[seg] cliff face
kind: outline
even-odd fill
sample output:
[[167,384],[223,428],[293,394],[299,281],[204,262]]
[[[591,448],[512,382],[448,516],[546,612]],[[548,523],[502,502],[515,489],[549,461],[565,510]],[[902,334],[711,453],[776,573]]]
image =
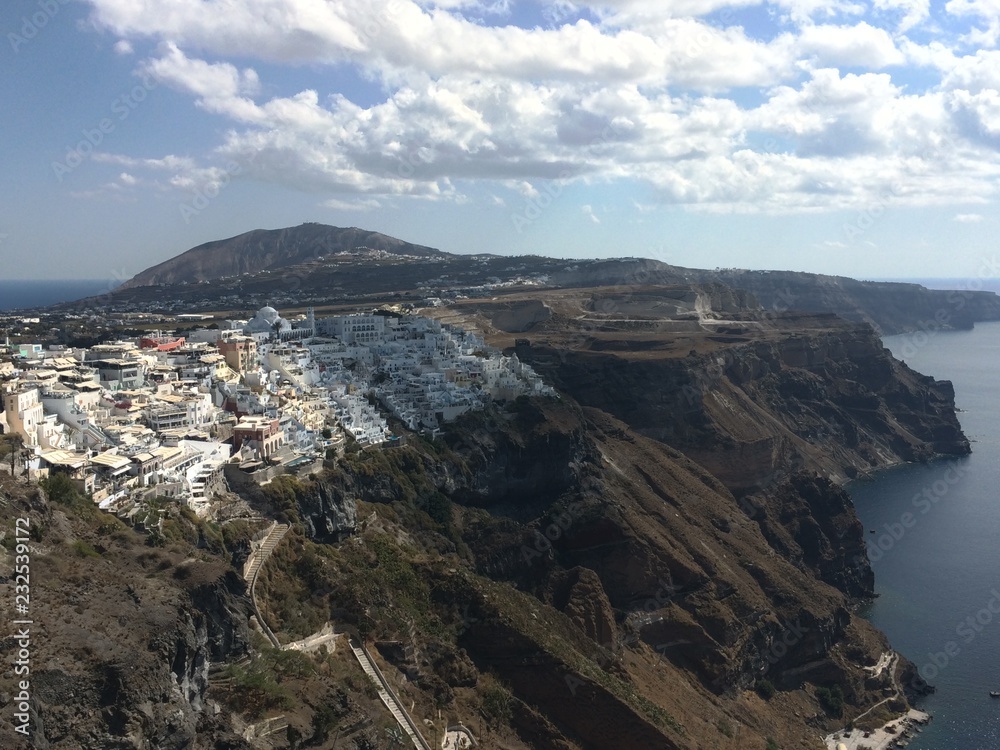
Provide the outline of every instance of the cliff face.
[[552,353],[543,347],[530,349],[523,355],[576,400],[622,418],[632,430],[683,451],[735,495],[743,512],[757,522],[771,547],[789,561],[854,597],[871,595],[873,583],[861,527],[846,494],[837,486],[845,481],[897,463],[926,460],[939,455],[965,455],[971,450],[956,418],[952,384],[920,375],[892,357],[869,327],[826,321],[822,328],[748,342],[735,335],[710,352],[682,357],[621,355],[590,351]]
[[[441,704],[462,716],[483,710],[493,679],[509,694],[509,711],[494,718],[511,748],[711,747],[736,722],[746,743],[811,747],[840,721],[823,713],[816,688],[838,685],[850,711],[881,701],[885,685],[869,680],[860,665],[873,664],[889,646],[881,635],[851,614],[851,605],[873,591],[862,529],[836,480],[902,460],[969,451],[954,416],[950,387],[914,373],[890,358],[869,329],[827,321],[755,338],[713,331],[698,353],[533,350],[534,363],[567,394],[562,399],[518,402],[462,418],[438,441],[412,436],[405,447],[348,454],[312,481],[278,481],[245,493],[262,511],[301,524],[271,559],[258,592],[272,625],[286,641],[310,633],[329,617],[387,642],[411,679],[408,697],[428,716]],[[226,563],[184,549],[150,549],[91,509],[93,521],[77,521],[39,495],[17,500],[42,523],[38,621],[46,623],[32,703],[40,747],[241,747],[231,715],[216,712],[208,689],[210,666],[247,653],[249,611],[242,583]],[[318,707],[295,719],[302,736],[316,731]],[[311,707],[325,703],[321,690],[304,698]]]
[[[365,609],[381,638],[413,639],[414,625],[392,624],[403,612],[435,634],[454,628],[457,638],[450,647],[439,635],[417,638],[418,650],[462,649],[481,675],[493,674],[509,687],[514,705],[511,721],[527,747],[621,747],[624,726],[642,746],[694,748],[712,740],[720,722],[740,721],[749,739],[772,737],[798,746],[836,725],[817,715],[816,686],[840,685],[850,706],[868,706],[881,698],[881,685],[869,683],[858,664],[872,664],[888,646],[883,637],[849,612],[854,599],[871,594],[872,576],[865,557],[863,534],[845,494],[829,481],[793,467],[790,457],[774,462],[775,478],[757,491],[738,496],[699,463],[596,407],[580,407],[570,402],[518,402],[492,415],[466,415],[442,441],[411,440],[406,448],[348,456],[315,482],[302,484],[296,492],[300,514],[311,516],[318,496],[328,495],[330,505],[369,503],[362,515],[371,513],[363,544],[380,550],[388,539],[404,537],[423,581],[429,586],[429,599],[420,604],[403,584],[348,608]],[[404,667],[421,684],[440,686],[450,675],[427,660]],[[767,682],[779,690],[768,702],[750,691]],[[912,440],[930,452],[929,436],[920,431]],[[454,554],[443,567],[426,561]],[[712,434],[706,416],[697,434]],[[848,413],[835,410],[830,425]],[[342,569],[335,580],[352,577]]]
[[848,320],[868,323],[885,335],[917,330],[969,329],[977,321],[1000,320],[1000,297],[991,292],[980,291],[973,279],[960,290],[930,290],[917,284],[861,281],[849,278],[797,272],[773,271],[677,269],[686,280],[697,282],[714,282],[745,290],[756,296],[765,310],[781,312],[791,310],[818,313],[834,313]]
[[[9,515],[28,518],[34,530],[30,547],[31,605],[30,682],[32,747],[57,749],[244,747],[225,720],[206,706],[209,663],[241,658],[249,649],[248,619],[250,611],[241,582],[227,564],[181,557],[169,551],[146,548],[139,537],[99,511],[73,511],[52,503],[37,489],[0,477]],[[0,702],[9,718],[19,679],[9,668],[0,678]],[[0,745],[6,748],[28,747],[8,718],[0,727]],[[9,664],[18,647],[8,629],[1,645]],[[8,576],[0,582],[1,594],[13,601],[14,580]],[[6,571],[14,570],[14,558],[4,546],[0,561]]]
[[524,356],[578,402],[607,411],[625,421],[632,429],[679,449],[698,462],[740,496],[765,488],[799,470],[817,472],[838,483],[899,462],[924,460],[935,455],[965,455],[970,447],[956,419],[952,384],[918,374],[890,356],[869,326],[852,326],[831,320],[825,329],[754,341],[734,337],[710,353],[680,357],[630,357],[589,351],[553,352],[535,348]]

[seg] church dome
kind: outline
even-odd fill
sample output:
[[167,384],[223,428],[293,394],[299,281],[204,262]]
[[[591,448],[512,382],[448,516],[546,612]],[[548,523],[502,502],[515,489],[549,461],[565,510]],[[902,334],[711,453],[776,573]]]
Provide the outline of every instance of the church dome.
[[278,320],[280,316],[278,312],[275,308],[269,306],[265,306],[258,311],[257,315],[258,319],[262,320],[270,324],[272,324]]

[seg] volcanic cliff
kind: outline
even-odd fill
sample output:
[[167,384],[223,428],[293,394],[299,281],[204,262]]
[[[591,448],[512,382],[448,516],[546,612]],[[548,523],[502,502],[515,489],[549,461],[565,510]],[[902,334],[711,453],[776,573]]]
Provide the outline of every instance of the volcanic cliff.
[[[872,723],[907,705],[899,687],[913,671],[906,661],[877,677],[865,670],[890,648],[884,637],[853,612],[874,591],[864,534],[842,482],[894,464],[968,454],[949,384],[920,375],[892,358],[870,326],[829,315],[775,310],[748,292],[709,281],[652,283],[650,260],[633,285],[598,287],[594,267],[567,269],[560,288],[510,290],[425,311],[463,326],[535,367],[560,395],[517,400],[463,415],[436,439],[405,432],[397,447],[367,450],[353,444],[311,475],[232,484],[250,510],[235,521],[203,521],[163,499],[139,532],[96,510],[90,500],[54,478],[41,487],[4,477],[1,567],[14,569],[14,517],[32,518],[34,653],[31,746],[48,748],[275,747],[376,747],[395,726],[345,642],[366,642],[428,741],[451,723],[464,723],[486,744],[504,748],[820,748],[822,736],[873,705]],[[256,580],[256,608],[238,571],[272,519],[291,526]],[[340,638],[312,654],[275,648],[249,625],[258,615],[284,646],[334,625]],[[9,673],[0,676],[0,705],[12,712],[18,687]],[[8,721],[0,727],[3,747],[27,746]],[[0,595],[12,601],[16,581],[0,579]],[[7,658],[19,647],[10,628],[2,644]],[[635,266],[616,260],[622,281]]]

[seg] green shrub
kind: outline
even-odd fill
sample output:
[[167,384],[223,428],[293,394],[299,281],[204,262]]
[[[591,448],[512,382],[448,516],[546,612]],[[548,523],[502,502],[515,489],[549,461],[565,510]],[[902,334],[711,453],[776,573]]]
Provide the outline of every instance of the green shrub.
[[828,715],[834,718],[840,718],[843,714],[843,693],[840,685],[834,685],[832,688],[820,687],[816,689],[816,696],[821,706]]
[[71,545],[74,552],[81,557],[91,557],[96,558],[100,557],[100,553],[91,545],[87,542],[83,540],[77,539]]
[[776,690],[772,682],[766,679],[762,679],[758,683],[756,688],[759,695],[766,700],[770,700],[774,695]]
[[446,526],[450,525],[452,518],[452,507],[451,500],[440,492],[435,491],[427,498],[425,510],[430,517],[436,522],[442,525]]
[[509,723],[513,714],[513,704],[514,700],[510,692],[501,683],[494,682],[483,691],[481,708],[483,713],[491,723],[500,724]]

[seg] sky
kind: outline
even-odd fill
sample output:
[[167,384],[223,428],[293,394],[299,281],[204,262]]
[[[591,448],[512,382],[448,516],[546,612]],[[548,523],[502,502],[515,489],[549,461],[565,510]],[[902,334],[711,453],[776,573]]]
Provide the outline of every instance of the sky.
[[0,279],[80,278],[120,280],[205,241],[311,221],[370,229],[451,252],[534,253],[564,257],[644,256],[683,266],[793,269],[868,278],[1000,278],[997,238],[1000,192],[1000,2],[996,0],[605,0],[598,2],[487,0],[6,0],[0,13],[0,262]]

